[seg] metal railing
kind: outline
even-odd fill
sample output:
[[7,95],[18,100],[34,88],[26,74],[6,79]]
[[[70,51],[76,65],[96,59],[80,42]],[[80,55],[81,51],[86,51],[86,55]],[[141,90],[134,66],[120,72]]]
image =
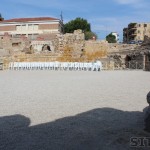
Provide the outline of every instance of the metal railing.
[[0,70],[3,70],[3,63],[0,62]]
[[140,69],[144,69],[144,66],[143,61],[131,61],[133,62],[128,62],[124,65],[126,65],[126,69],[136,69],[136,70]]
[[144,65],[143,61],[132,61],[124,63],[120,62],[102,62],[103,70],[145,70],[150,71],[150,62],[145,62],[145,63]]

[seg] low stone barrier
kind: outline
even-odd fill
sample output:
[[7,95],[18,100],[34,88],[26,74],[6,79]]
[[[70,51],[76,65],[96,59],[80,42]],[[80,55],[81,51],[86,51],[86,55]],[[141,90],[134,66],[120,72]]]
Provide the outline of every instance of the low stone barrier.
[[3,64],[4,63],[0,62],[0,70],[3,70]]
[[147,95],[147,101],[149,105],[146,109],[145,116],[145,121],[144,119],[145,123],[145,131],[146,131],[150,132],[150,91]]

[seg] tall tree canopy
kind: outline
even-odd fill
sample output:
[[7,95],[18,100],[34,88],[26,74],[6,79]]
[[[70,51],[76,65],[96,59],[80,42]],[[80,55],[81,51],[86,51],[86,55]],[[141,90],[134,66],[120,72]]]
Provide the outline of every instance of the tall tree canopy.
[[106,41],[107,39],[108,43],[116,43],[117,41],[116,42],[116,38],[111,32],[110,34],[106,36]]
[[67,33],[72,33],[75,31],[73,30],[81,29],[85,34],[85,38],[86,40],[93,39],[94,36],[96,40],[97,36],[97,35],[91,31],[91,27],[89,22],[88,24],[88,21],[85,19],[79,17],[75,19],[70,21],[64,25],[64,32]]
[[73,33],[74,31],[75,30],[80,29],[84,31],[85,32],[87,31],[91,31],[90,23],[88,23],[86,19],[81,18],[77,18],[74,20],[72,20],[67,23],[64,25],[64,29],[65,33]]

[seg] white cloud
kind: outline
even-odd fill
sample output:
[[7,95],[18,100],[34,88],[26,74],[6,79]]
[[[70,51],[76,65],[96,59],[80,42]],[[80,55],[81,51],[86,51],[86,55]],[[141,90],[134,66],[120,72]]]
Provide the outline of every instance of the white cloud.
[[107,31],[105,30],[110,31],[112,31],[110,32],[120,30],[120,22],[119,18],[111,17],[99,17],[101,18],[97,18],[89,19],[89,22],[90,20],[92,26],[92,30],[96,30],[99,31],[97,30],[103,31]]
[[115,0],[117,3],[122,4],[139,4],[137,3],[142,2],[142,0]]
[[145,9],[143,10],[148,9],[149,11],[149,8],[150,2],[146,0],[112,0],[121,5],[126,5],[130,6],[135,9],[140,9],[142,11],[141,9]]

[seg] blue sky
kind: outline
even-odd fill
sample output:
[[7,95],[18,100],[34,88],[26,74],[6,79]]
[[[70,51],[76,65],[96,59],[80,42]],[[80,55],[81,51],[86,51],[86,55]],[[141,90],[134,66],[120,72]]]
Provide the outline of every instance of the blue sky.
[[18,0],[1,0],[0,7],[0,12],[5,19],[17,18],[24,17],[44,17],[46,16],[60,18],[60,14],[62,10],[63,14],[64,22],[65,23],[77,17],[81,17],[88,20],[89,23],[91,23],[91,27],[92,31],[96,33],[98,35],[99,39],[104,39],[106,35],[110,33],[111,32],[118,32],[120,36],[121,40],[122,38],[122,29],[127,26],[130,22],[150,22],[150,0],[71,0]]

